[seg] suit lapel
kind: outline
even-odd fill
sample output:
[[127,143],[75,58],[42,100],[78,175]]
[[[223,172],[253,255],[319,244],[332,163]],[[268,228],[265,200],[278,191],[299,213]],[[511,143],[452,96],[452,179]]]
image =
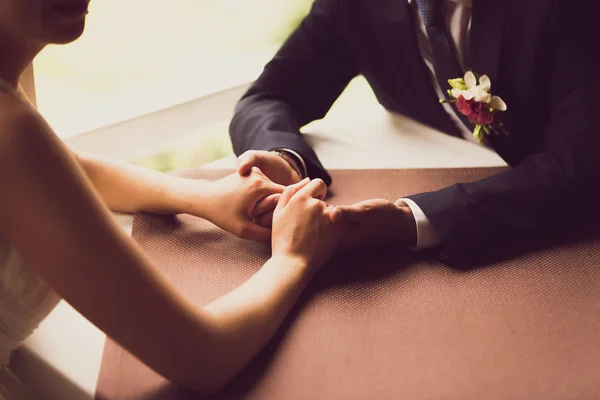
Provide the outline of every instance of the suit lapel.
[[508,8],[508,0],[473,0],[471,26],[469,37],[469,46],[468,48],[466,68],[471,69],[476,73],[482,75],[487,75],[490,79],[492,83],[492,89],[498,78],[498,73],[503,33],[505,24],[505,19]]
[[[499,81],[499,67],[505,23],[509,2],[508,0],[473,0],[471,26],[469,37],[469,43],[465,67],[480,75],[487,75],[492,83],[492,94]],[[492,147],[510,164],[513,158],[511,139],[505,136],[485,135],[484,139],[487,144]]]
[[[415,33],[413,12],[407,0],[390,0],[388,8],[382,7],[382,16],[381,21],[387,21],[384,25],[384,35],[392,45],[387,53],[395,55],[401,67],[391,72],[399,92],[408,94],[403,104],[410,116],[439,130],[456,136],[460,136],[460,133],[444,110],[430,81],[430,77],[427,67],[422,58]],[[384,64],[389,64],[389,57]]]

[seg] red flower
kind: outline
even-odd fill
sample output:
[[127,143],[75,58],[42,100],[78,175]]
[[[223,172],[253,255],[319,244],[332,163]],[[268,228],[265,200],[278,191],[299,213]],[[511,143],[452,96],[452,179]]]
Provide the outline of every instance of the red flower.
[[466,100],[462,95],[457,98],[456,103],[457,108],[463,115],[468,116],[470,115],[471,111],[471,104],[475,101],[471,100]]
[[494,118],[493,114],[489,111],[489,107],[485,103],[481,102],[477,102],[472,99],[467,101],[463,96],[459,96],[456,101],[457,108],[463,115],[467,116],[472,123],[480,125],[489,125],[494,122]]
[[494,121],[494,117],[487,107],[485,107],[481,113],[471,120],[480,125],[489,125],[493,123]]

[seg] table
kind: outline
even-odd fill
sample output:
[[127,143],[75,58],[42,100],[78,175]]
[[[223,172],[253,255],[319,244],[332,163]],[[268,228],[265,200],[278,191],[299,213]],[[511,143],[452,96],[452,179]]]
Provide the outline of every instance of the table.
[[[402,116],[390,114],[373,101],[361,102],[346,101],[343,96],[324,120],[312,123],[304,129],[307,139],[314,147],[325,167],[329,169],[375,169],[480,167],[506,166],[505,162],[493,151],[472,143],[442,134]],[[48,399],[93,399],[100,367],[105,335],[64,302],[61,302],[35,333],[25,343],[23,347],[16,355],[11,367],[26,384],[41,388]],[[235,168],[235,157],[229,157],[204,166],[212,169]],[[132,218],[127,216],[119,216],[119,223],[130,233]]]
[[[238,400],[373,399],[383,400],[474,399],[502,400],[535,399],[559,400],[567,398],[591,400],[600,398],[600,296],[600,240],[596,235],[492,261],[470,270],[448,266],[425,252],[411,252],[392,246],[370,251],[357,250],[336,255],[313,277],[273,338],[218,396],[203,396],[168,382],[115,343],[107,339],[98,387],[102,399]],[[174,285],[195,304],[205,304],[235,289],[261,268],[270,255],[268,246],[237,238],[208,222],[189,215],[157,216],[142,214],[134,220],[133,238]],[[370,198],[397,199],[411,193],[428,192],[459,182],[470,182],[483,179],[506,168],[330,170],[334,182],[329,204],[350,204]],[[181,173],[198,179],[217,179],[228,171],[193,168]]]

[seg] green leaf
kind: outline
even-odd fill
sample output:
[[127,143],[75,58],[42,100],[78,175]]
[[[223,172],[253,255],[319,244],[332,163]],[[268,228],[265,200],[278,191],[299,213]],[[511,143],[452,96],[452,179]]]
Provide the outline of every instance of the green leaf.
[[481,143],[483,140],[482,126],[480,125],[476,125],[474,130],[473,135],[478,142]]
[[456,100],[454,99],[449,99],[451,100],[445,99],[439,99],[439,103],[443,104],[444,103],[456,103]]

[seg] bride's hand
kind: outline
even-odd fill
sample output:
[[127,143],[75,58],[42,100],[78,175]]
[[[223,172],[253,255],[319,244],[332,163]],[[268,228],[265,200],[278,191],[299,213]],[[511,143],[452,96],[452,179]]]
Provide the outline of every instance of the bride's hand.
[[274,183],[267,178],[258,168],[254,167],[249,175],[244,176],[234,173],[214,182],[210,182],[200,190],[196,191],[192,190],[192,194],[188,196],[188,208],[187,213],[205,218],[223,229],[228,231],[241,238],[264,242],[269,242],[271,235],[271,229],[261,226],[254,222],[253,217],[257,204],[265,199],[261,204],[262,210],[275,209],[278,200],[285,187]]
[[319,268],[331,257],[347,227],[346,220],[335,207],[328,207],[326,203],[320,199],[325,197],[327,190],[325,183],[319,179],[311,181],[306,179],[298,183],[287,187],[281,196],[274,213],[272,241],[273,257],[279,257],[295,260],[315,271]]

